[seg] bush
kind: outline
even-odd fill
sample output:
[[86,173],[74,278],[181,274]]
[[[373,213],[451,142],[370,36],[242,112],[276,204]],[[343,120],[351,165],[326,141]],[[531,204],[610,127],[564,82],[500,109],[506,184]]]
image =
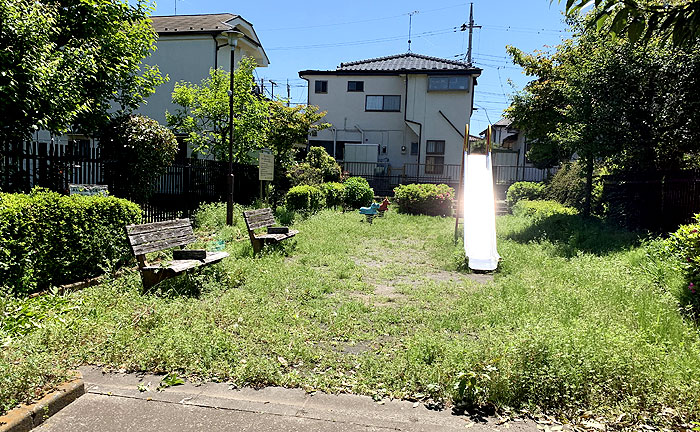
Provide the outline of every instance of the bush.
[[325,183],[321,185],[321,190],[324,196],[326,205],[328,207],[335,207],[343,205],[343,199],[345,187],[342,183],[331,182],[329,183]]
[[317,186],[321,184],[323,180],[323,176],[321,170],[306,163],[296,165],[290,169],[287,175],[287,178],[289,182],[293,187],[301,185],[308,185]]
[[290,189],[286,197],[286,209],[293,211],[316,211],[324,207],[325,203],[320,189],[316,187],[308,185],[299,185]]
[[[584,208],[586,197],[586,182],[584,166],[581,162],[576,161],[563,165],[552,178],[546,186],[543,198],[550,200],[554,200],[566,206],[575,208],[581,212]],[[591,212],[597,214],[602,213],[602,183],[598,178],[594,177],[593,182],[593,188],[591,200]]]
[[372,201],[374,196],[374,192],[367,181],[367,180],[361,177],[350,177],[342,184],[344,185],[343,200],[344,205],[349,208],[357,208],[369,205]]
[[65,196],[37,188],[29,194],[0,194],[0,284],[15,294],[23,294],[54,285],[77,281],[100,274],[104,268],[122,264],[129,261],[132,255],[125,233],[124,226],[140,222],[141,211],[137,204],[113,197],[91,196]]
[[543,219],[557,214],[568,215],[573,215],[578,214],[577,210],[571,207],[567,207],[556,201],[550,200],[535,200],[531,201],[527,200],[522,200],[517,202],[513,209],[513,215],[520,216],[532,217],[536,219]]
[[700,306],[700,214],[695,214],[695,223],[681,226],[676,232],[671,235],[670,241],[679,257],[681,261],[681,265],[685,275],[687,286],[687,293],[688,297],[692,298],[696,306]]
[[519,200],[539,200],[544,198],[545,188],[544,184],[535,182],[529,182],[523,181],[514,183],[507,189],[506,200],[507,204],[511,209]]
[[157,121],[144,116],[135,115],[115,118],[101,132],[100,144],[103,158],[113,162],[105,164],[105,174],[111,188],[111,192],[118,196],[139,200],[147,198],[153,191],[153,184],[166,170],[173,162],[178,150],[178,143],[173,133],[167,128],[160,125]]
[[311,147],[306,157],[306,161],[310,166],[319,170],[320,171],[323,182],[336,182],[340,180],[341,172],[341,167],[332,156],[329,155],[323,147]]
[[436,216],[449,216],[452,212],[452,202],[455,194],[454,189],[444,184],[412,184],[410,185],[403,185],[395,188],[395,201],[398,206],[399,212],[411,214],[420,214]]

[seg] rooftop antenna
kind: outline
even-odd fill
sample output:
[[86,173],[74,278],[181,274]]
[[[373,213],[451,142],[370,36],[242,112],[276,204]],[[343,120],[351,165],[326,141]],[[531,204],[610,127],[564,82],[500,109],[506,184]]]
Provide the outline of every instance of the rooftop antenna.
[[414,10],[408,14],[409,16],[409,26],[408,45],[408,51],[410,54],[411,50],[411,45],[412,41],[411,40],[412,20],[412,16],[419,13],[419,11],[418,10]]

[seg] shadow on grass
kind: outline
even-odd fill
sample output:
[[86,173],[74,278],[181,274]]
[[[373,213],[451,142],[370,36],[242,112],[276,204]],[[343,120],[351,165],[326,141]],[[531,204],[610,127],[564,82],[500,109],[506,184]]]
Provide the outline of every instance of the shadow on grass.
[[520,243],[540,242],[549,241],[555,246],[557,255],[569,258],[575,256],[580,252],[603,255],[631,248],[640,244],[640,235],[595,218],[585,218],[579,215],[556,214],[551,216],[535,220],[523,230],[511,234],[506,237]]

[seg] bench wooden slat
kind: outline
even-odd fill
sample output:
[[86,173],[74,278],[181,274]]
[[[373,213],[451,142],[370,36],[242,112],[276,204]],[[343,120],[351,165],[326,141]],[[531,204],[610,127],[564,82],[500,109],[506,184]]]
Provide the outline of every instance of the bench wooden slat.
[[194,242],[198,239],[193,235],[189,234],[181,237],[160,240],[134,246],[132,248],[134,255],[141,255],[157,251],[168,249],[179,246],[183,246]]
[[248,224],[248,228],[249,230],[253,230],[264,227],[275,225],[276,223],[274,219],[270,219],[272,220],[264,220],[256,222],[250,223]]
[[186,227],[191,227],[189,219],[179,219],[175,220],[169,221],[145,224],[139,225],[130,225],[126,227],[127,233],[129,235],[142,234],[144,233],[161,231],[161,230],[169,228]]
[[161,231],[142,233],[144,234],[138,234],[128,235],[130,244],[134,247],[160,240],[165,240],[173,238],[181,238],[189,235],[193,237],[194,233],[190,225],[186,227],[178,227],[168,228]]
[[245,218],[250,221],[254,221],[259,219],[268,218],[272,218],[275,216],[270,208],[269,210],[251,215],[245,215]]
[[271,208],[264,208],[262,209],[252,210],[244,212],[244,217],[247,218],[257,215],[265,213],[269,213],[272,214],[272,212]]
[[274,220],[274,215],[270,214],[261,214],[250,218],[246,218],[246,219],[248,223],[252,223],[261,221],[266,220]]
[[299,233],[299,231],[295,230],[291,230],[287,233],[281,234],[264,234],[256,235],[255,237],[256,239],[265,240],[281,241],[288,238],[292,237]]
[[168,267],[152,266],[144,267],[143,271],[154,272],[163,271],[178,274],[184,272],[189,269],[218,262],[226,258],[229,254],[225,252],[208,252],[207,257],[203,260],[180,260],[172,261]]

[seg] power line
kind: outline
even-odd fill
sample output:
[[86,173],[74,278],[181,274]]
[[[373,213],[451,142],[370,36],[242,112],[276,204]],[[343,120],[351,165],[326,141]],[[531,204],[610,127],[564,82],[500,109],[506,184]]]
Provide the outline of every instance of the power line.
[[[382,38],[353,41],[332,43],[308,45],[266,48],[267,51],[293,50],[306,49],[310,49],[325,48],[345,46],[351,46],[378,43],[389,42],[403,39],[406,36],[402,35],[403,36],[394,36]],[[446,34],[458,31],[459,27],[451,27],[453,28],[432,31],[424,32],[417,35],[414,37],[426,37]]]
[[[314,25],[310,26],[289,27],[281,28],[271,28],[273,29],[262,28],[257,30],[264,31],[298,30],[314,28],[333,27],[344,25],[356,24],[363,23],[381,21],[403,17],[409,15],[409,13],[403,13],[401,14],[367,19],[334,23]],[[424,14],[458,7],[464,7],[464,3],[459,3],[438,8],[421,11],[420,12]]]

